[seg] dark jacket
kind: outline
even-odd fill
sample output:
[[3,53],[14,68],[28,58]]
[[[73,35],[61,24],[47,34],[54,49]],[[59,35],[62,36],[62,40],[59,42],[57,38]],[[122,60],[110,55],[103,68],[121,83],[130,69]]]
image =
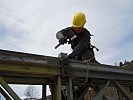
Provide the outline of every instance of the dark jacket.
[[90,40],[92,35],[90,33],[85,27],[82,32],[78,33],[76,33],[72,27],[67,27],[69,28],[62,29],[61,31],[57,32],[56,36],[58,40],[59,39],[60,41],[61,38],[68,37],[65,39],[67,39],[70,41],[67,43],[71,44],[71,49],[72,47],[73,51],[69,56],[72,56],[69,58],[73,58],[72,59],[76,56],[82,55],[83,52],[87,49],[88,49],[88,48],[90,45]]

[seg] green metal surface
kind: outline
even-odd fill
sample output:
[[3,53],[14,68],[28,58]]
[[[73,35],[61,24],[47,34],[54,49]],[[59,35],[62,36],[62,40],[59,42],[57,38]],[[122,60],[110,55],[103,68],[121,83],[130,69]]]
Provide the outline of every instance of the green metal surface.
[[0,71],[5,72],[14,72],[14,75],[16,73],[18,75],[17,73],[22,73],[27,74],[25,73],[32,74],[41,74],[53,76],[56,76],[60,73],[59,68],[54,68],[42,66],[37,66],[23,65],[19,64],[21,65],[17,64],[12,64],[0,63]]
[[57,81],[57,100],[61,100],[61,78],[62,77],[58,76]]
[[6,99],[7,100],[11,100],[11,98],[0,86],[0,92]]
[[[69,87],[68,92],[70,100],[73,100],[73,95],[71,95],[73,90],[72,89],[72,84],[74,80],[75,85],[77,85],[81,84],[81,80],[83,83],[84,81],[85,80],[89,78],[95,85],[103,84],[106,80],[114,80],[122,83],[123,87],[124,85],[128,85],[133,86],[133,71],[129,70],[126,70],[122,68],[114,66],[99,64],[87,63],[79,61],[69,60],[69,67],[71,71],[71,78],[70,76],[68,81],[68,77],[65,77],[61,76],[62,74],[60,70],[61,65],[60,64],[60,59],[56,57],[51,57],[39,55],[24,53],[9,51],[4,50],[0,50],[0,81],[2,85],[12,96],[15,100],[19,100],[19,98],[16,94],[8,85],[9,83],[16,84],[38,84],[42,85],[47,84],[51,84],[56,87],[53,90],[53,100],[61,100],[61,87],[62,83],[66,85],[66,84],[70,84],[67,86]],[[117,85],[118,89],[119,87],[122,93],[124,91]],[[45,96],[45,90],[43,90],[44,98]],[[89,73],[89,74],[87,73],[88,71]],[[88,84],[87,82],[86,86]],[[112,85],[112,83],[109,84]],[[55,80],[57,81],[52,81]],[[103,90],[104,92],[104,87]]]
[[20,100],[19,96],[13,91],[10,87],[4,80],[0,75],[0,83],[7,92],[16,100]]

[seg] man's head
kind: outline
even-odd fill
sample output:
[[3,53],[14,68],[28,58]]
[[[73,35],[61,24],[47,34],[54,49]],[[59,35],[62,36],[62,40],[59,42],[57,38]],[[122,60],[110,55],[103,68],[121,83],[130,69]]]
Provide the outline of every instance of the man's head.
[[75,13],[75,14],[72,21],[72,26],[76,32],[77,33],[81,33],[79,32],[83,31],[83,28],[86,22],[86,18],[84,13],[80,12],[79,12]]

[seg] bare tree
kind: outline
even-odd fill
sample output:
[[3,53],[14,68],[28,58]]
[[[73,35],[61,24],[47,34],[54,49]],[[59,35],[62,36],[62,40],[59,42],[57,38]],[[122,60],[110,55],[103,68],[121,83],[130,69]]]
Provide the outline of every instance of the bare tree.
[[25,96],[29,98],[38,98],[39,94],[39,90],[34,86],[30,85],[30,87],[29,85],[25,91]]

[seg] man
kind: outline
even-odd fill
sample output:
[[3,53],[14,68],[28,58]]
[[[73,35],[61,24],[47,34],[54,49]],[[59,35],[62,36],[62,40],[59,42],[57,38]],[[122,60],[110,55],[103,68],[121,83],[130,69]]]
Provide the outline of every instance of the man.
[[89,61],[98,63],[95,59],[94,55],[93,48],[95,48],[95,46],[92,46],[90,40],[92,35],[90,33],[85,27],[84,29],[85,22],[86,24],[86,19],[85,14],[81,12],[79,12],[75,13],[75,14],[72,21],[72,26],[70,27],[68,27],[59,31],[56,35],[57,39],[59,39],[59,43],[63,45],[64,44],[68,42],[68,44],[71,44],[71,48],[73,49],[72,53],[68,55],[68,59],[82,60],[83,61],[89,60]]

